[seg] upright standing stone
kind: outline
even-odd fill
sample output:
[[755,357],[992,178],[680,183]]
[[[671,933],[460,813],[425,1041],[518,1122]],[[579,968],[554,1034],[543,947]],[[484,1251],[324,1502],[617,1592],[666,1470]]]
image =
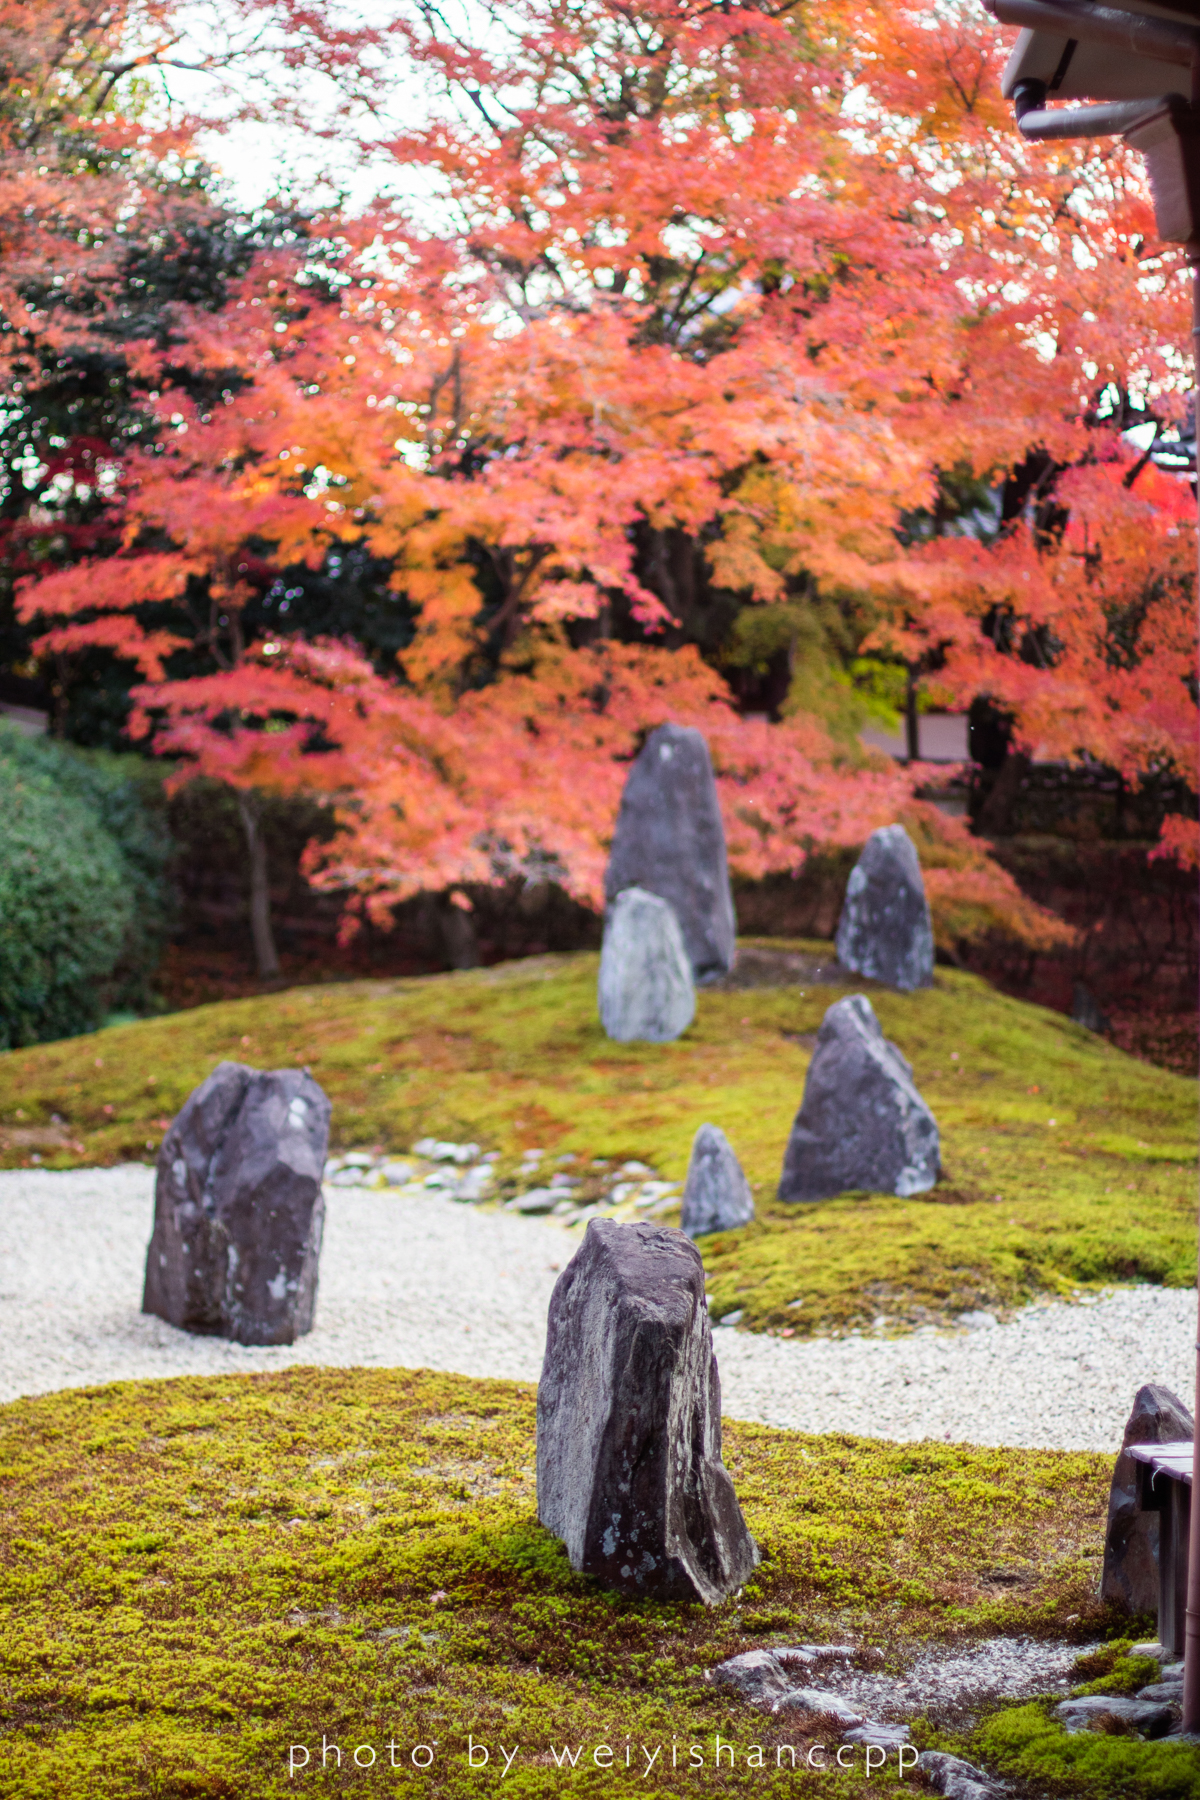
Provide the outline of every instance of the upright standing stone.
[[1130,1445],[1187,1441],[1194,1436],[1194,1421],[1185,1404],[1170,1390],[1158,1384],[1146,1384],[1137,1391],[1114,1470],[1108,1510],[1100,1598],[1132,1613],[1156,1612],[1159,1604],[1158,1556],[1159,1544],[1159,1514],[1138,1510],[1136,1489],[1136,1463],[1128,1453]]
[[565,1543],[573,1569],[595,1575],[608,1586],[636,1597],[715,1604],[742,1584],[759,1559],[721,1456],[720,1387],[706,1307],[702,1258],[681,1232],[666,1227],[592,1219],[579,1250],[558,1279],[550,1303],[546,1348],[537,1401],[537,1497],[540,1522]]
[[851,874],[836,939],[837,958],[845,968],[905,991],[933,985],[934,944],[929,910],[917,852],[902,825],[896,824],[873,832]]
[[312,1077],[297,1070],[261,1072],[237,1063],[222,1062],[188,1099],[166,1134],[158,1157],[154,1229],[147,1256],[143,1309],[185,1330],[253,1345],[289,1344],[312,1328],[323,1221],[322,1180],[332,1105]]
[[748,1223],[754,1216],[754,1203],[749,1184],[725,1133],[709,1122],[700,1126],[694,1139],[682,1202],[681,1228],[689,1239]]
[[606,1034],[615,1041],[668,1042],[678,1037],[691,1023],[695,1013],[695,994],[690,965],[677,918],[670,903],[635,886],[619,893],[607,909],[600,964],[598,997],[601,1020]]
[[807,1075],[803,1099],[788,1141],[778,1195],[784,1201],[813,1201],[860,1189],[906,1196],[926,1191],[936,1183],[940,1162],[939,1133],[934,1117],[914,1085],[911,1066],[896,1046],[885,1039],[870,1002],[860,994],[836,1002],[825,1014]]
[[726,974],[734,963],[736,931],[722,819],[707,743],[699,730],[666,723],[652,732],[630,771],[621,800],[604,886],[609,903],[623,890],[637,886],[669,901],[678,917],[696,981],[702,984]]

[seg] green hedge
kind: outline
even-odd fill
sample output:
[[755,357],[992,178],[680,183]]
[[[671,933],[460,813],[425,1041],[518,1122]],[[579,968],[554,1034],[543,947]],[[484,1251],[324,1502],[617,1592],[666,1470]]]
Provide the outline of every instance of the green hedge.
[[90,1031],[113,1008],[146,1009],[152,1002],[151,985],[170,923],[170,905],[164,875],[170,844],[162,809],[154,803],[162,788],[157,770],[142,774],[142,759],[77,751],[53,740],[26,738],[9,726],[0,726],[0,1048]]

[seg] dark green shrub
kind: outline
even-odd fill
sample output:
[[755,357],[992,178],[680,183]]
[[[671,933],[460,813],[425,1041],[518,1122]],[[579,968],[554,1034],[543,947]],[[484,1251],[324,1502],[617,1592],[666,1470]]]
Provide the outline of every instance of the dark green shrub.
[[[29,738],[0,720],[0,759],[7,784],[10,770],[50,782],[57,795],[81,805],[113,843],[122,864],[122,888],[131,904],[125,908],[126,924],[118,954],[103,976],[102,997],[105,1009],[151,1010],[154,1002],[152,983],[173,923],[174,906],[166,871],[173,848],[162,785],[163,768],[139,756],[80,749],[51,738]],[[38,1032],[39,1037],[61,1033]]]
[[61,790],[47,775],[7,755],[7,738],[0,752],[0,1047],[7,1048],[93,1029],[111,1000],[111,979],[130,935],[136,902],[127,862],[113,837],[82,799]]

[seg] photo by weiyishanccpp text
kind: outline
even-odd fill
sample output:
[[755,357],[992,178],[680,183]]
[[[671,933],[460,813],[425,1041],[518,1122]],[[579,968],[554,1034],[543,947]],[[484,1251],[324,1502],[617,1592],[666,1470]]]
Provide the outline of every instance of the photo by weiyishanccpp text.
[[336,1740],[323,1735],[320,1742],[298,1742],[287,1745],[288,1775],[297,1780],[309,1769],[370,1770],[378,1766],[401,1770],[474,1770],[491,1781],[502,1781],[521,1768],[597,1769],[652,1778],[666,1771],[729,1769],[775,1771],[793,1769],[857,1771],[872,1777],[889,1770],[903,1779],[917,1767],[919,1751],[911,1743],[888,1749],[878,1744],[729,1740],[718,1735],[693,1742],[685,1737],[644,1744],[619,1735],[611,1743],[598,1739],[510,1745],[471,1736],[457,1743],[364,1740],[354,1744],[343,1734]]

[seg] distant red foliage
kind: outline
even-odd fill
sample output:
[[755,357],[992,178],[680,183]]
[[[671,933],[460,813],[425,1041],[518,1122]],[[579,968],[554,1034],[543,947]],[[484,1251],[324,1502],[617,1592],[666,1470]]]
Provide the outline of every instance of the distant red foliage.
[[[742,608],[849,595],[876,626],[867,642],[907,661],[938,649],[947,695],[987,694],[1014,715],[1019,741],[1111,761],[1132,779],[1166,761],[1195,777],[1186,504],[1168,479],[1141,472],[1095,426],[1096,385],[1140,371],[1170,406],[1186,332],[1180,255],[1151,245],[1154,218],[1140,164],[1123,146],[1030,149],[1015,136],[997,85],[1005,43],[981,12],[828,4],[815,33],[791,10],[589,0],[570,9],[532,0],[482,48],[453,39],[432,7],[391,23],[419,66],[458,100],[386,149],[443,194],[453,225],[440,236],[398,207],[314,221],[314,242],[262,251],[219,312],[177,310],[174,341],[127,343],[126,357],[158,407],[158,441],[113,471],[111,526],[121,550],[26,578],[19,604],[47,656],[103,645],[141,672],[132,730],[194,773],[249,789],[322,795],[340,830],[308,856],[313,881],[351,892],[348,917],[381,920],[414,890],[502,880],[534,864],[594,904],[625,767],[643,732],[667,716],[703,729],[714,751],[734,868],[749,877],[799,869],[814,847],[848,845],[900,815],[919,833],[942,944],[1000,931],[1044,950],[1072,933],[1026,897],[963,827],[913,797],[918,774],[838,745],[815,719],[740,719],[718,674],[672,640],[672,602],[637,565],[638,533],[682,533],[703,547],[712,580]],[[380,675],[350,643],[247,637],[246,606],[266,573],[361,543],[389,561],[416,628],[397,669]],[[78,321],[27,298],[36,260],[105,303],[124,176],[85,189],[25,158],[8,167],[0,204],[16,245],[0,303],[50,347]],[[945,470],[994,479],[1034,445],[1075,471],[1060,487],[1067,520],[1056,536],[1017,528],[994,547],[908,529],[934,507]],[[340,30],[325,9],[237,0],[237,22],[263,12],[284,56],[355,88],[371,69],[372,33]],[[178,391],[173,358],[227,381],[204,403]],[[103,129],[138,142],[136,120],[106,117]],[[1172,824],[1164,846],[1181,854],[1186,827]],[[148,602],[177,623],[145,623]]]

